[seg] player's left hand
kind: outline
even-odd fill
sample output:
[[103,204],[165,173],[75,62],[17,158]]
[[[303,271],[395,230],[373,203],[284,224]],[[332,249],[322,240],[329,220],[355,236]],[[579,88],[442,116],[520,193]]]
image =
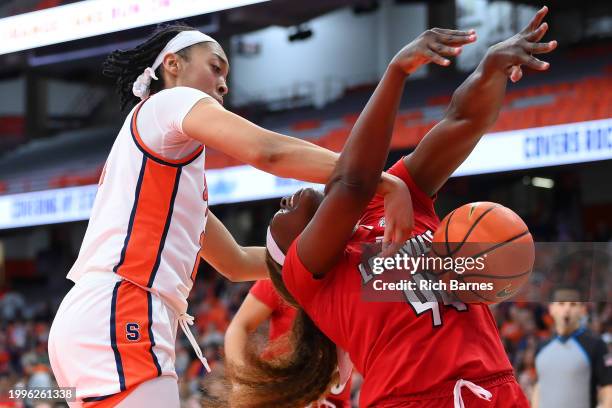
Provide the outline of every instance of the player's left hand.
[[426,31],[414,40],[402,48],[393,58],[389,67],[396,67],[406,75],[412,74],[422,66],[430,63],[434,63],[443,66],[449,66],[451,62],[449,58],[458,56],[462,52],[462,47],[476,41],[476,34],[474,30],[462,31],[437,28],[433,28]]
[[384,196],[385,222],[385,229],[383,241],[383,251],[381,255],[384,257],[391,256],[397,252],[409,238],[414,226],[414,220],[412,202],[411,196],[408,188],[404,182],[397,177],[389,175],[394,181],[391,188]]
[[513,82],[517,82],[522,78],[523,72],[521,66],[524,65],[532,69],[540,71],[544,71],[548,69],[550,64],[539,59],[533,56],[533,54],[544,54],[553,51],[557,46],[557,41],[551,41],[544,43],[539,42],[548,30],[548,24],[542,21],[548,12],[548,7],[543,6],[535,15],[531,21],[523,30],[512,37],[504,41],[490,47],[484,60],[485,68],[485,72],[492,69],[504,72]]

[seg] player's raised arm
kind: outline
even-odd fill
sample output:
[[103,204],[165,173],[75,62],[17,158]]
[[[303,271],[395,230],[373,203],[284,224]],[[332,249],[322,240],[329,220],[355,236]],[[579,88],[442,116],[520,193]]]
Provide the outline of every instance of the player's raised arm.
[[522,77],[522,64],[534,70],[544,71],[548,69],[549,64],[538,59],[532,55],[551,52],[557,45],[556,40],[545,43],[539,43],[549,26],[542,22],[548,11],[548,7],[543,7],[523,30],[512,37],[491,47],[477,68],[455,92],[446,115],[423,139],[412,154],[406,157],[404,161],[417,185],[428,194],[432,195],[441,187],[472,151],[484,133],[494,124],[503,102],[508,77],[516,82]]
[[360,115],[344,147],[332,176],[326,187],[326,195],[313,218],[302,233],[297,245],[298,254],[306,267],[312,274],[320,276],[329,270],[343,251],[356,223],[373,195],[381,172],[386,162],[396,114],[406,78],[422,65],[432,62],[445,66],[451,62],[445,57],[457,55],[460,51],[459,46],[473,41],[472,34],[467,32],[448,31],[449,34],[442,34],[433,30],[428,30],[396,54],[365,108]]

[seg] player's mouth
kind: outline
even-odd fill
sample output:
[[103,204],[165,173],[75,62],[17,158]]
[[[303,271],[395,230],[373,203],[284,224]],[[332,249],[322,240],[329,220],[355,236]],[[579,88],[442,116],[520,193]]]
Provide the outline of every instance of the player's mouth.
[[286,213],[291,211],[295,209],[296,208],[299,201],[299,198],[304,191],[304,189],[301,189],[297,191],[297,192],[290,196],[284,197],[281,200],[279,213]]

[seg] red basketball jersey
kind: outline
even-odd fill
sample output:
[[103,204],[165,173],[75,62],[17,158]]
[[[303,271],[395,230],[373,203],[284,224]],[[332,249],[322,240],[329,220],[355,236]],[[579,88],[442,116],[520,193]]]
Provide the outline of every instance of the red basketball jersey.
[[272,283],[269,279],[264,279],[256,282],[250,290],[250,294],[252,295],[272,310],[269,321],[269,340],[274,340],[291,329],[296,314],[296,310],[287,304],[277,293]]
[[[283,269],[283,277],[288,289],[322,331],[333,341],[348,352],[355,367],[364,377],[360,398],[360,407],[397,407],[408,406],[410,401],[447,396],[452,399],[453,386],[459,378],[477,382],[513,372],[500,340],[494,319],[486,305],[474,304],[427,302],[433,293],[405,294],[406,302],[365,302],[361,296],[362,287],[376,278],[364,268],[362,256],[363,245],[373,243],[384,234],[384,202],[377,195],[368,206],[340,261],[323,279],[314,280],[297,255],[296,240],[289,249]],[[433,233],[439,224],[433,205],[433,200],[416,186],[401,159],[388,171],[404,180],[411,192],[415,218],[415,228],[408,244],[416,251],[428,252]]]

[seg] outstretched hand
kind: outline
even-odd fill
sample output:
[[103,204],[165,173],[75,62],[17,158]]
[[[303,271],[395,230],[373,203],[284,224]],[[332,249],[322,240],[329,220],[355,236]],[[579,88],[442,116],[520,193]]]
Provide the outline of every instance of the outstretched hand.
[[491,47],[488,52],[485,58],[485,64],[486,68],[500,69],[514,82],[519,81],[523,75],[522,66],[524,65],[532,69],[540,71],[544,71],[548,69],[550,64],[539,59],[533,56],[535,54],[544,54],[553,51],[557,46],[557,41],[551,41],[543,43],[539,42],[547,32],[548,28],[548,24],[542,21],[548,12],[548,8],[544,5],[535,15],[527,26],[521,31],[512,37]]
[[450,65],[449,57],[454,57],[460,54],[462,50],[462,46],[476,41],[476,35],[474,30],[463,31],[435,28],[424,32],[412,42],[402,48],[393,58],[391,65],[400,68],[406,76],[414,72],[420,67],[431,62],[442,66],[446,66]]

